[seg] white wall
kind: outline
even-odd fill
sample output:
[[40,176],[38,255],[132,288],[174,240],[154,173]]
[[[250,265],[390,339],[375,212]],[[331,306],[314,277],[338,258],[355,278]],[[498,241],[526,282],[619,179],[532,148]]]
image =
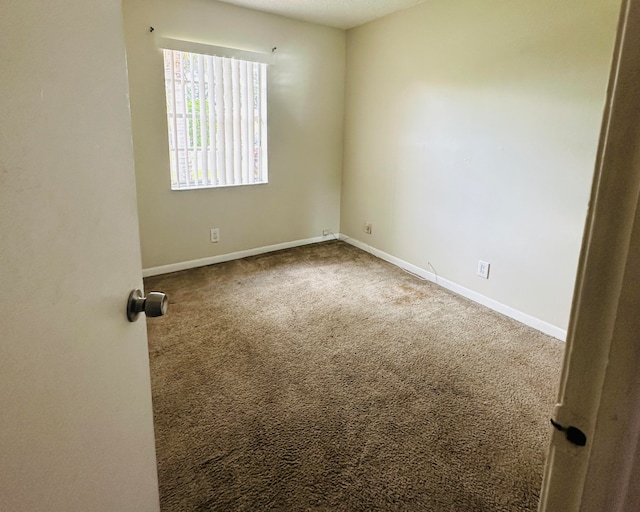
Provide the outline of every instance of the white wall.
[[[343,127],[345,35],[342,31],[241,8],[210,0],[123,0],[128,60],[143,266],[147,268],[188,261],[275,244],[320,236],[323,229],[339,230]],[[170,191],[162,53],[155,46],[154,35],[267,53],[277,46],[275,63],[269,70],[268,94],[269,124],[269,185],[188,191]],[[222,240],[215,245],[209,242],[209,229],[220,227]],[[152,36],[149,31],[150,25],[156,28]]]
[[[458,0],[443,2],[428,2],[347,32],[347,88],[345,102],[345,151],[342,193],[341,232],[422,268],[432,265],[440,276],[499,302],[566,330],[593,170],[620,1],[578,0],[525,2]],[[475,275],[479,258],[491,262],[490,280],[483,280]],[[373,222],[373,235],[363,234],[363,222]]]

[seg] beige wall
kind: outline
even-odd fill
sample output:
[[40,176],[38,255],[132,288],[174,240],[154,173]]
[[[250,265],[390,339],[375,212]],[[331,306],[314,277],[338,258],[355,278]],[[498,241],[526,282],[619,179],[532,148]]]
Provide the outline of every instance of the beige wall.
[[[323,229],[339,231],[479,294],[562,329],[566,329],[593,168],[618,11],[620,0],[518,2],[457,0],[453,2],[429,2],[346,32],[331,29],[207,0],[123,0],[127,40],[143,266],[149,268],[319,236]],[[269,83],[270,184],[263,186],[173,192],[169,189],[166,126],[161,54],[155,45],[155,35],[256,51],[278,48]],[[483,280],[475,275],[479,258],[491,262],[491,279]],[[221,228],[221,243],[209,243],[209,228]],[[363,222],[373,222],[373,235],[364,235]],[[347,55],[345,88],[345,38]]]
[[[567,324],[592,175],[620,1],[578,0],[526,2],[458,0],[426,3],[348,32],[346,111],[341,231],[426,270],[429,262],[441,276],[478,293],[564,329]],[[475,275],[479,258],[491,262],[491,278],[485,281]],[[374,223],[371,237],[362,233],[365,220]]]
[[[144,268],[188,261],[264,246],[321,236],[323,229],[339,230],[342,153],[345,50],[345,32],[236,7],[211,0],[123,0],[128,61],[142,251]],[[170,191],[162,54],[155,45],[155,35],[267,53],[277,46],[274,65],[269,68],[268,96],[269,122],[269,185],[188,191]],[[221,241],[215,245],[209,242],[209,230],[214,227],[221,228]],[[155,28],[153,35],[148,32],[151,25]]]

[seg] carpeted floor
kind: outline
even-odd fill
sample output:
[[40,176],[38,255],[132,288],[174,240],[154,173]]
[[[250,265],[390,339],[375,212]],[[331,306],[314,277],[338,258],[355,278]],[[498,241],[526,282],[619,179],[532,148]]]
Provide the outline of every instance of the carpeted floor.
[[536,511],[549,432],[549,421],[559,378],[564,344],[403,271],[343,242],[328,242],[147,279],[145,290],[163,290],[171,298],[168,316],[148,322],[161,505],[164,512],[181,511],[531,511]]

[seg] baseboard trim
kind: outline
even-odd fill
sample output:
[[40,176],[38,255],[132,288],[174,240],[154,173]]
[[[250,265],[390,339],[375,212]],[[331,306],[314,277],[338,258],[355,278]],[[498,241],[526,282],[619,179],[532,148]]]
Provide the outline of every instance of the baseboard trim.
[[444,278],[437,276],[433,273],[384,252],[358,240],[340,234],[342,240],[377,257],[397,266],[422,278],[426,279],[455,293],[520,322],[526,325],[562,341],[566,341],[567,331],[547,322],[522,312]]
[[165,274],[220,263],[280,250],[336,239],[337,235],[333,235],[323,236],[283,243],[230,253],[194,260],[143,269],[142,272],[143,277],[148,277]]
[[439,276],[360,241],[341,234],[323,236],[283,243],[189,261],[143,269],[142,273],[143,277],[149,277],[225,262],[266,253],[286,249],[322,242],[338,238],[379,258],[462,296],[562,341],[566,341],[567,331],[549,323],[515,309]]

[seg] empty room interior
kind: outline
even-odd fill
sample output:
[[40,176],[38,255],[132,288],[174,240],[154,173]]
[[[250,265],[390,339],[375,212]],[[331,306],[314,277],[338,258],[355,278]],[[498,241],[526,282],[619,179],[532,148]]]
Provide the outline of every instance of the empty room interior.
[[[321,10],[319,21],[303,20],[293,8],[275,14],[215,1],[124,1],[124,12],[143,271],[149,286],[169,293],[170,317],[148,323],[161,501],[163,510],[327,509],[334,510],[534,510],[537,506],[551,413],[559,376],[599,139],[620,5],[614,2],[421,2],[366,22],[337,17]],[[168,40],[250,53],[267,62],[268,178],[257,184],[172,191],[163,55]],[[532,432],[511,438],[490,426],[500,418],[513,429]],[[501,403],[511,411],[498,416],[486,410],[486,403]],[[378,259],[392,263],[383,278]],[[452,345],[453,354],[439,356],[440,347]],[[202,394],[221,403],[204,406]],[[482,306],[472,311],[462,297]],[[241,268],[234,260],[249,257]]]
[[[277,2],[194,0],[123,0],[123,7],[144,287],[168,292],[170,304],[167,317],[148,321],[161,502],[167,510],[536,510],[551,416],[558,385],[596,159],[620,9],[620,1],[413,1],[365,20],[333,11],[322,2],[309,12]],[[163,49],[169,42],[263,55],[266,65],[266,146],[268,165],[262,182],[240,186],[205,186],[173,191]],[[502,417],[486,405],[501,403],[512,410]],[[514,438],[493,427],[502,419]],[[521,454],[518,443],[536,445]]]
[[640,314],[640,0],[293,0],[3,0],[0,4],[0,305],[0,510],[13,512],[376,511],[630,512],[640,510]]
[[[326,229],[366,245],[496,303],[561,339],[566,331],[596,155],[619,7],[617,2],[515,4],[507,1],[478,6],[472,2],[427,2],[346,31],[212,1],[177,2],[124,1],[124,17],[129,73],[143,269],[156,269],[254,249],[318,238]],[[156,36],[270,53],[268,93],[269,182],[265,185],[176,192],[170,189],[163,64]],[[478,260],[490,262],[490,280],[477,278]],[[220,228],[220,243],[210,244],[210,228]],[[371,235],[364,232],[365,222],[372,225]]]

